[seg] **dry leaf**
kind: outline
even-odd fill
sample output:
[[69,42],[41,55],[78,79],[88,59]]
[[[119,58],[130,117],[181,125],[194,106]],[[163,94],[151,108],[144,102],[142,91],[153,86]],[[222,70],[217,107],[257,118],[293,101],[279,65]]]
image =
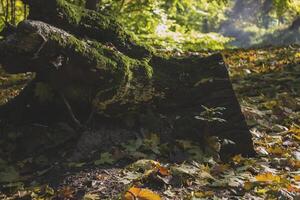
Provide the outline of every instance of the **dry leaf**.
[[202,192],[197,192],[195,193],[195,197],[199,198],[203,198],[210,197],[214,196],[214,192],[212,191],[200,191]]
[[159,166],[158,168],[157,166],[158,172],[159,174],[163,176],[169,176],[170,175],[170,171],[165,167]]
[[290,184],[290,185],[287,186],[287,190],[290,192],[300,193],[300,188]]
[[135,187],[131,187],[125,194],[123,198],[123,200],[156,200],[161,200],[160,196],[152,191],[148,189],[139,188]]
[[282,148],[278,146],[274,146],[276,147],[269,147],[267,150],[268,153],[276,155],[281,155],[285,153],[285,150]]
[[294,180],[297,181],[299,181],[300,183],[300,175],[296,175],[295,177],[294,175]]
[[237,154],[239,155],[235,155],[232,159],[234,162],[235,163],[237,164],[242,163],[240,162],[244,159],[241,154]]
[[275,182],[279,183],[281,180],[280,176],[274,175],[271,173],[267,173],[263,174],[260,174],[256,176],[255,177],[257,181],[262,182]]
[[244,184],[244,188],[246,191],[250,191],[254,186],[253,183],[249,182],[245,182]]
[[73,197],[75,190],[72,188],[67,186],[65,187],[64,187],[60,190],[58,192],[59,197],[63,198],[64,199],[69,199],[73,198]]

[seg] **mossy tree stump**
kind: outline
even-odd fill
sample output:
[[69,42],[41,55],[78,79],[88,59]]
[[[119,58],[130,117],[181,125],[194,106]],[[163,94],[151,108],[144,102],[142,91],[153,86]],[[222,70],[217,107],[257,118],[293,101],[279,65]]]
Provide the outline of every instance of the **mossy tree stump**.
[[[168,128],[171,137],[199,140],[209,134],[235,142],[222,148],[222,152],[226,154],[236,154],[253,155],[253,146],[251,137],[232,87],[225,64],[220,54],[204,57],[191,56],[187,57],[166,57],[158,55],[150,48],[136,43],[132,35],[126,33],[114,17],[106,15],[74,5],[63,0],[24,0],[30,7],[29,19],[19,24],[16,31],[0,42],[0,63],[9,73],[35,72],[37,77],[22,91],[18,97],[2,107],[0,111],[2,116],[14,118],[23,121],[30,118],[43,118],[41,114],[53,119],[60,120],[65,113],[69,113],[73,121],[78,125],[80,120],[92,113],[103,118],[118,121],[120,126],[130,128],[144,128],[156,131]],[[210,108],[212,113],[214,108],[224,108],[220,116],[205,116],[209,111],[205,108]]]

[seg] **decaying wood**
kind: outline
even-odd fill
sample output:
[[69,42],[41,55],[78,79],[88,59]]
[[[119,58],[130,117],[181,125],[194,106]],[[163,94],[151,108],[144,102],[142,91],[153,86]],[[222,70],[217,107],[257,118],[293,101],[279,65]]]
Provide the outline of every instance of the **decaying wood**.
[[[130,129],[137,128],[144,128],[158,132],[168,129],[168,134],[172,137],[200,140],[207,134],[230,140],[236,143],[222,147],[222,153],[231,154],[241,153],[245,155],[250,155],[254,153],[251,137],[232,87],[225,64],[220,53],[207,57],[167,57],[156,54],[146,48],[135,43],[131,36],[122,31],[121,27],[113,18],[88,10],[71,5],[62,0],[41,1],[27,0],[31,8],[31,19],[20,23],[15,33],[0,42],[0,62],[6,70],[12,73],[35,72],[36,76],[31,85],[23,114],[39,115],[41,107],[44,115],[59,117],[59,113],[68,112],[77,120],[74,113],[96,114],[115,121],[120,126],[125,126]],[[205,108],[220,108],[224,108],[220,117],[224,120],[207,120],[197,117],[205,112]],[[41,86],[45,86],[52,97],[43,102],[37,90]],[[57,9],[43,9],[37,10],[44,3]],[[74,17],[73,10],[79,9],[82,15]],[[59,101],[59,97],[63,97],[63,103]],[[68,109],[64,109],[62,104],[67,105]],[[102,19],[102,24],[98,21]]]

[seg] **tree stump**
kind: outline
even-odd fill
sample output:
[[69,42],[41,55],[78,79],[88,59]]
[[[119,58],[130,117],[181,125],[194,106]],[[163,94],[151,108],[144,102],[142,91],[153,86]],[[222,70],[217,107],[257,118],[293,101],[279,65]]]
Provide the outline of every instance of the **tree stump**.
[[214,135],[224,140],[233,141],[229,145],[225,145],[221,150],[224,155],[240,154],[249,156],[254,154],[251,136],[231,84],[226,66],[220,53],[205,57],[193,56],[177,57],[163,56],[157,53],[152,49],[136,43],[132,35],[126,33],[120,24],[111,16],[106,15],[74,5],[63,0],[24,0],[30,7],[29,19],[20,23],[15,31],[0,42],[0,63],[9,73],[36,72],[35,79],[23,90],[19,96],[0,109],[2,117],[6,117],[11,113],[18,113],[10,117],[24,121],[31,118],[42,119],[42,115],[55,120],[61,119],[67,112],[75,125],[80,125],[83,118],[87,118],[94,114],[105,120],[98,122],[103,123],[107,120],[111,120],[119,126],[124,126],[130,129],[143,128],[158,132],[164,129],[168,129],[169,137],[190,139],[199,141],[208,136]]

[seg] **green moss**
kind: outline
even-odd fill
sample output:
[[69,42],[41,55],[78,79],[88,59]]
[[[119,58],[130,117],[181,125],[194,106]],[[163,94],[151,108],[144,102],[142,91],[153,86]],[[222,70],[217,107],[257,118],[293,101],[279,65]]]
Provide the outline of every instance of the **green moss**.
[[115,16],[102,14],[91,10],[88,10],[80,6],[75,5],[64,0],[57,0],[58,12],[62,13],[67,21],[66,25],[71,25],[72,31],[77,31],[80,26],[80,34],[84,34],[91,39],[95,39],[100,42],[110,42],[114,44],[118,49],[131,57],[142,57],[148,54],[154,50],[150,47],[138,42],[138,40],[133,33],[127,32],[121,24],[120,24]]
[[85,9],[83,7],[77,6],[67,2],[68,1],[62,0],[57,0],[57,3],[58,7],[68,19],[69,22],[73,24],[79,24],[80,22]]
[[77,25],[81,24],[84,25],[94,26],[102,30],[108,30],[110,29],[119,32],[115,29],[117,29],[117,22],[116,22],[114,17],[106,15],[103,15],[94,11],[88,10],[80,6],[75,5],[64,0],[57,0],[58,9],[63,13],[69,22],[69,23]]
[[91,47],[85,42],[81,40],[80,40],[73,36],[63,37],[59,34],[54,34],[50,35],[50,39],[54,42],[55,42],[61,47],[67,51],[72,54],[74,53],[79,58],[90,59],[87,63],[95,65],[100,66],[105,69],[105,68],[108,62],[109,65],[108,59],[102,55],[102,50],[98,44],[97,49]]
[[[98,41],[86,41],[71,35],[62,35],[59,33],[55,33],[50,36],[50,40],[56,44],[59,48],[63,50],[65,54],[69,55],[72,59],[70,64],[81,68],[82,72],[87,74],[80,75],[88,78],[89,68],[91,69],[101,76],[95,81],[101,83],[101,84],[95,86],[93,93],[97,95],[93,104],[100,110],[106,109],[108,105],[112,105],[117,102],[124,104],[128,102],[133,102],[137,103],[143,101],[147,101],[152,98],[154,91],[151,84],[147,84],[151,81],[153,74],[153,70],[150,64],[151,58],[138,59],[134,59],[110,45],[105,45]],[[75,87],[67,90],[70,98],[78,99],[80,97],[85,95],[83,90],[73,85]],[[103,27],[112,23],[107,21],[100,24]],[[127,34],[119,32],[121,35],[122,33],[125,38]],[[111,26],[106,28],[118,28],[113,26]],[[76,80],[78,75],[74,75]],[[100,82],[106,80],[103,84]],[[80,19],[83,20],[85,16]],[[95,15],[91,15],[92,18]],[[81,82],[84,84],[85,81]]]
[[153,76],[153,69],[151,65],[149,64],[150,60],[151,59],[144,59],[142,62],[143,65],[146,71],[148,78],[152,78]]

